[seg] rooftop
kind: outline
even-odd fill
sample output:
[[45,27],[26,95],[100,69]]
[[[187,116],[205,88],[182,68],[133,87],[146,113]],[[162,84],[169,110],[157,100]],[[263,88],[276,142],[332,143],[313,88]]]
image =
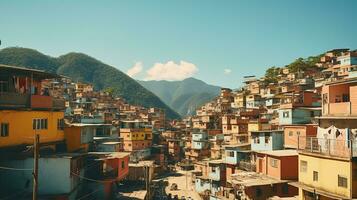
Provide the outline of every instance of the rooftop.
[[274,156],[278,157],[291,156],[298,156],[298,154],[297,150],[276,150],[272,151],[257,151],[257,153],[258,153]]
[[278,180],[273,178],[267,177],[269,176],[259,174],[255,172],[238,171],[238,173],[236,174],[232,174],[231,176],[231,180],[227,181],[235,185],[241,185],[245,187],[257,186],[262,185],[270,185],[274,184],[287,182],[288,181]]
[[57,78],[62,77],[59,75],[55,74],[46,72],[42,70],[26,68],[25,67],[13,66],[8,65],[0,64],[0,71],[6,71],[11,73],[15,73],[19,75],[31,75],[31,74],[35,75],[44,79]]

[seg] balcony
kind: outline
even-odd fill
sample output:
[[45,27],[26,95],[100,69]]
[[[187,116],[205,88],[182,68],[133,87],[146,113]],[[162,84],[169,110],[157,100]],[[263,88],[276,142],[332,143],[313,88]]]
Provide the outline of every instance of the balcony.
[[7,109],[17,109],[26,108],[42,110],[42,109],[46,110],[49,109],[60,110],[64,110],[65,108],[65,101],[62,99],[57,99],[49,96],[37,95],[15,93],[3,92],[5,93],[0,93],[0,108]]
[[308,153],[315,154],[323,156],[337,157],[338,158],[349,159],[355,157],[357,157],[357,141],[355,140],[333,139],[329,139],[312,137],[308,137],[300,136],[298,139],[298,150],[303,153]]
[[357,115],[357,107],[353,104],[350,102],[341,102],[337,103],[327,103],[323,105],[323,115],[328,116],[344,116]]

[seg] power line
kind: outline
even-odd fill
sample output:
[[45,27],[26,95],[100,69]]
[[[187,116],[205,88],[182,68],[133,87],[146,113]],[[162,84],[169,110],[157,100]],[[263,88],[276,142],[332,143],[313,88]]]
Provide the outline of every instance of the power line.
[[70,173],[82,179],[94,182],[101,183],[111,183],[116,181],[102,181],[89,178],[82,176],[73,172]]

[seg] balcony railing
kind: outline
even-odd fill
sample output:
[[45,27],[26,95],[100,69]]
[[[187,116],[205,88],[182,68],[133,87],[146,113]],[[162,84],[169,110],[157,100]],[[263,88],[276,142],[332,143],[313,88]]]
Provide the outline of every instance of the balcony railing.
[[354,105],[350,103],[352,102],[341,102],[339,103],[327,103],[323,105],[323,115],[338,116],[344,116],[355,115],[357,114],[356,110],[357,111],[355,107],[352,106]]
[[54,98],[50,96],[37,95],[23,94],[17,93],[4,92],[0,93],[0,108],[9,109],[27,108],[36,109],[54,109],[61,110],[65,109],[65,100],[61,99]]
[[0,107],[9,108],[24,108],[29,107],[30,97],[30,95],[28,94],[13,93],[5,92],[1,92],[0,95]]
[[309,137],[299,136],[298,141],[298,149],[300,152],[304,152],[318,154],[328,156],[343,158],[348,158],[357,157],[357,140],[332,139],[319,138],[313,137]]

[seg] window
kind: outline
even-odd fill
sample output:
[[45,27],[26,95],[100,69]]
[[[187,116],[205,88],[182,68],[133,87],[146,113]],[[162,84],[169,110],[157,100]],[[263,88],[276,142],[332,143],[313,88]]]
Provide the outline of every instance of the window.
[[342,101],[345,102],[349,102],[350,101],[349,94],[343,94],[342,97]]
[[33,119],[33,130],[40,130],[47,129],[48,127],[48,119]]
[[338,187],[348,188],[347,187],[347,178],[342,176],[338,175]]
[[296,135],[297,133],[297,136],[300,136],[301,132],[300,134],[300,131],[297,131]]
[[289,131],[289,136],[293,136],[293,131]]
[[126,168],[125,167],[125,161],[122,161],[121,164],[122,169]]
[[307,161],[305,161],[301,160],[300,163],[300,172],[307,172]]
[[313,181],[318,181],[318,172],[317,171],[313,171]]
[[254,136],[253,139],[253,140],[255,144],[259,144],[260,142],[260,138],[258,136]]
[[57,122],[57,129],[60,130],[64,130],[64,119],[58,119]]
[[268,144],[270,140],[270,135],[267,133],[265,133],[265,143]]
[[216,173],[216,167],[212,167],[212,173]]
[[7,123],[1,123],[1,137],[5,137],[9,136],[9,124]]
[[278,160],[273,158],[271,158],[270,161],[270,165],[275,168],[279,167],[278,166]]
[[289,118],[289,111],[285,111],[284,113],[283,111],[283,118]]
[[231,151],[227,152],[228,156],[230,157],[234,157],[234,151]]

